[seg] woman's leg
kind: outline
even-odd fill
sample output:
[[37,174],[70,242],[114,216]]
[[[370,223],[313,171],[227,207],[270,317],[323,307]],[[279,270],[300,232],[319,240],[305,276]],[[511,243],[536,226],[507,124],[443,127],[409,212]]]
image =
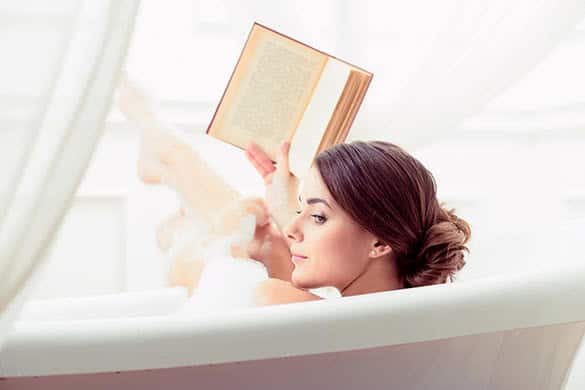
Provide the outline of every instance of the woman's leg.
[[[217,215],[241,195],[223,181],[192,148],[177,137],[158,119],[151,102],[140,90],[126,81],[122,83],[120,90],[119,107],[124,114],[142,130],[138,175],[147,184],[165,184],[175,190],[189,209],[209,227],[217,223]],[[256,228],[253,239],[248,248],[235,255],[253,258],[264,263],[273,277],[289,280],[292,268],[287,244],[274,227],[262,222],[262,226]],[[194,243],[173,256],[170,277],[171,284],[188,285],[193,288],[192,282],[196,284],[203,267],[203,262],[200,258],[200,244]],[[158,238],[161,249],[170,247],[172,237],[186,219],[194,217],[183,211],[171,217],[159,227]],[[238,220],[240,212],[232,213]]]
[[188,216],[184,208],[180,208],[180,209],[163,220],[157,227],[156,232],[157,243],[160,249],[165,252],[169,250],[177,236],[177,234],[186,229],[192,224],[196,223],[193,217]]
[[189,296],[197,288],[201,275],[205,267],[205,262],[203,258],[201,258],[201,250],[198,243],[194,242],[183,248],[172,256],[167,279],[170,286],[181,286],[187,288]]
[[141,132],[140,151],[138,165],[138,175],[145,183],[166,185],[176,191],[190,211],[194,212],[196,217],[202,218],[204,223],[211,223],[217,211],[236,200],[240,195],[237,191],[224,182],[192,148],[173,134],[172,130],[163,124],[157,116],[151,100],[138,88],[124,79],[120,87],[119,107],[129,120],[137,125]]

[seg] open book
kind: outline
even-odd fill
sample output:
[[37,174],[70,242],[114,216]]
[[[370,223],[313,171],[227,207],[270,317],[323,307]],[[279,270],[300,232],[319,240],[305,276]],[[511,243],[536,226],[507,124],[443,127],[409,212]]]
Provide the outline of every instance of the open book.
[[298,176],[305,173],[318,153],[330,146],[344,141],[367,90],[373,75],[348,63],[317,50],[255,22],[230,80],[207,131],[209,135],[244,149],[252,142],[261,146],[275,162],[280,143],[286,140],[291,142],[290,165],[292,173]]

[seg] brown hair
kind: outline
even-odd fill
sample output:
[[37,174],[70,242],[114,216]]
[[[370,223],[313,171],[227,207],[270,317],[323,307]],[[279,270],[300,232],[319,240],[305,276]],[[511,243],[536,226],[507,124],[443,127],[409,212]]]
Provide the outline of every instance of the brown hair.
[[378,141],[370,141],[336,145],[319,154],[314,162],[334,200],[359,224],[392,248],[398,267],[399,276],[405,287],[412,287],[442,283],[453,279],[455,273],[465,265],[464,251],[469,251],[465,245],[470,237],[470,228],[467,222],[457,217],[452,210],[443,209],[436,196],[436,184],[433,176],[418,160],[394,144]]

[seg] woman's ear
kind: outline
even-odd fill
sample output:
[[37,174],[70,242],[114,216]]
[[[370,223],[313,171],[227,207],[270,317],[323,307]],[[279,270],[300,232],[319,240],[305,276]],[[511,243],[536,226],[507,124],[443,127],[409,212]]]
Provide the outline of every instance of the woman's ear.
[[370,258],[378,258],[387,255],[387,254],[391,253],[392,249],[389,245],[382,242],[378,240],[377,240],[373,242],[369,255]]

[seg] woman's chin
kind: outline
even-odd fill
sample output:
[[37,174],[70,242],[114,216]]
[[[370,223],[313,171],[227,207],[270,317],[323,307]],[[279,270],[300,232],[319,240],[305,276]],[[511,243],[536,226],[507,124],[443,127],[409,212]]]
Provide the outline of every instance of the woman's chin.
[[295,268],[291,276],[291,284],[295,287],[301,289],[310,289],[317,288],[321,285],[317,281],[311,278],[303,272],[297,268]]
[[305,288],[306,283],[307,281],[301,270],[297,267],[296,266],[292,273],[291,278],[291,282],[295,287],[300,288]]

